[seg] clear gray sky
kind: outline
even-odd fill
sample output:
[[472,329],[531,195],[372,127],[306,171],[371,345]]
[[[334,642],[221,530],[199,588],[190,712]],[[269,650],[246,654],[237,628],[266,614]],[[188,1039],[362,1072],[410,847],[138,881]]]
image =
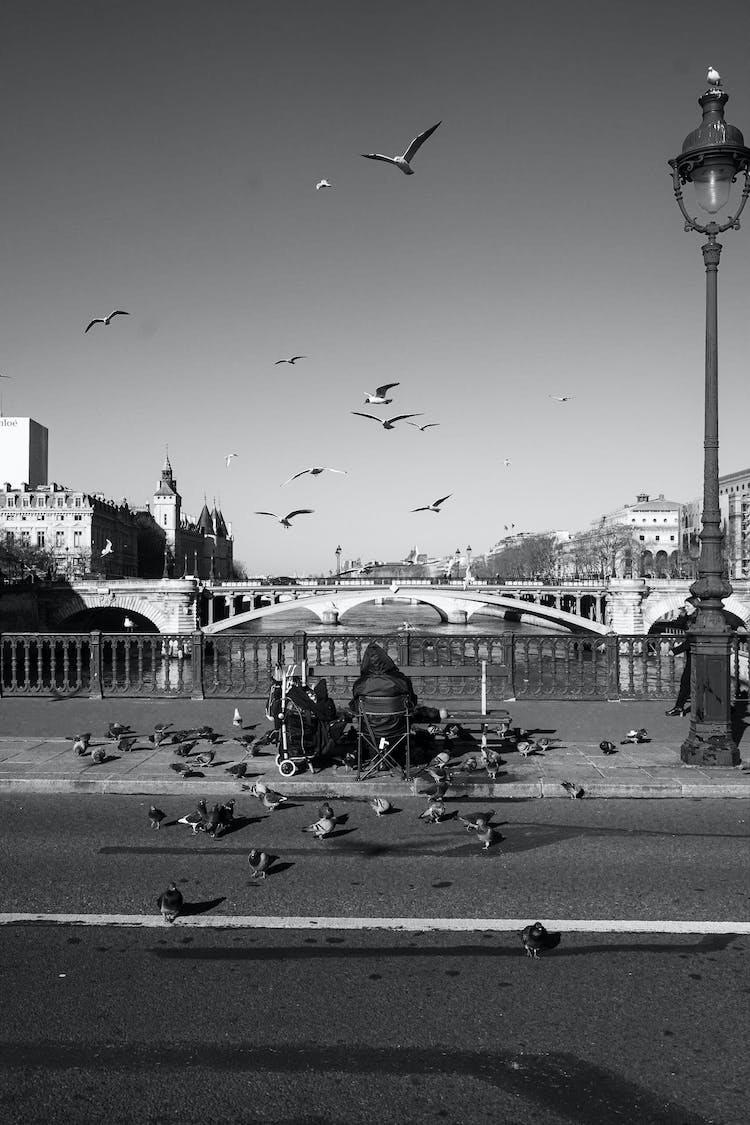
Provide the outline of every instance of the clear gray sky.
[[[188,513],[215,497],[234,529],[237,555],[254,573],[332,569],[339,542],[345,556],[401,558],[413,543],[431,553],[487,549],[511,522],[519,529],[578,528],[644,490],[686,500],[701,491],[703,423],[704,277],[699,235],[684,233],[665,164],[698,122],[707,66],[719,69],[730,97],[726,117],[750,138],[750,5],[730,0],[714,12],[693,0],[441,3],[430,0],[147,0],[3,4],[1,52],[3,176],[0,367],[5,415],[29,415],[50,428],[50,479],[144,504],[158,481],[166,443]],[[719,277],[721,472],[747,467],[750,212],[742,231],[726,233]],[[403,152],[412,137],[442,119],[442,125],[415,158],[413,177],[358,154]],[[438,428],[385,430],[349,411],[420,412]],[[363,393],[391,380],[400,382],[391,408],[365,408]],[[286,511],[314,507],[288,531],[253,510]],[[320,464],[349,470],[280,486],[293,472]],[[116,307],[132,314],[83,334],[87,321]],[[409,511],[451,492],[441,515]],[[309,357],[290,368],[273,362],[294,353]],[[573,395],[563,406],[548,395]]]

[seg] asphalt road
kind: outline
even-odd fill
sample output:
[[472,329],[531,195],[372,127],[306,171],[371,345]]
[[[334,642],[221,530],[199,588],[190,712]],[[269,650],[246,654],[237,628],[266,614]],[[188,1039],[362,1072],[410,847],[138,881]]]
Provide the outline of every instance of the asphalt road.
[[[577,1125],[741,1125],[745,1124],[750,937],[728,934],[564,934],[560,946],[536,962],[525,958],[517,933],[428,933],[195,929],[179,923],[153,929],[32,925],[0,926],[0,1112],[5,1123],[210,1121],[323,1125],[380,1121]],[[455,819],[433,826],[418,821],[416,800],[379,821],[362,802],[338,802],[339,835],[320,844],[299,830],[315,817],[317,802],[302,802],[269,816],[246,795],[238,802],[239,824],[215,842],[178,824],[150,831],[142,797],[24,797],[0,800],[3,852],[2,911],[157,914],[155,897],[174,877],[194,912],[207,918],[243,914],[453,917],[674,918],[742,921],[748,919],[748,806],[740,801],[498,802],[493,809],[505,840],[485,854]],[[266,883],[251,883],[245,854],[257,844],[280,856]],[[172,798],[162,803],[170,822],[192,805]]]

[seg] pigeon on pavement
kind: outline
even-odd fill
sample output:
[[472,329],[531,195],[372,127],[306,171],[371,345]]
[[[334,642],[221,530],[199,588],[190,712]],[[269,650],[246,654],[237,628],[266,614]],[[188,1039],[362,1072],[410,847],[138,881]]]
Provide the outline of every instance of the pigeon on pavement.
[[618,753],[614,743],[608,740],[604,740],[600,742],[599,747],[602,753],[606,756]]
[[225,772],[232,774],[237,780],[241,780],[246,774],[248,766],[247,761],[242,761],[226,768]]
[[621,742],[620,745],[631,744],[639,744],[648,741],[648,731],[644,728],[639,728],[628,731],[625,737]]
[[571,799],[578,799],[583,797],[585,793],[584,788],[569,781],[564,781],[560,784],[566,791]]
[[165,923],[172,924],[180,914],[183,906],[183,897],[181,893],[177,888],[173,881],[167,889],[157,898],[157,904],[160,910]]
[[539,958],[541,952],[554,948],[560,944],[561,934],[548,932],[541,922],[527,925],[522,931],[521,938],[527,956],[535,959]]
[[105,748],[101,746],[98,746],[92,749],[91,754],[92,762],[95,764],[102,764],[106,759],[106,752]]
[[484,850],[488,850],[493,843],[501,841],[502,837],[498,830],[494,828],[491,824],[487,824],[484,828],[476,828],[476,838],[482,845]]
[[467,832],[472,830],[479,831],[484,831],[488,826],[493,813],[477,813],[464,817],[460,815],[458,818],[466,827]]
[[87,733],[70,736],[73,744],[72,748],[79,757],[85,755],[89,748],[89,744],[91,735],[90,732],[85,732]]

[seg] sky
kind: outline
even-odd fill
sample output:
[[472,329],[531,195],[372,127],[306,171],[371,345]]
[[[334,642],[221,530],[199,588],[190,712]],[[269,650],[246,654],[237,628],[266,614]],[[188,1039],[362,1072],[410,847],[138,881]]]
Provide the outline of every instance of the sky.
[[[750,5],[728,0],[717,14],[691,0],[572,0],[568,3],[410,0],[130,0],[125,4],[70,0],[35,4],[3,3],[0,44],[3,168],[0,222],[0,365],[3,414],[32,417],[49,429],[49,479],[139,506],[150,501],[167,449],[186,514],[197,515],[206,496],[232,524],[236,556],[251,574],[328,573],[341,558],[400,559],[415,545],[430,555],[487,551],[512,523],[516,530],[578,529],[642,491],[685,502],[702,488],[705,281],[699,235],[684,232],[666,164],[698,124],[708,65],[720,70],[729,99],[726,119],[750,136]],[[750,247],[750,204],[743,229],[725,233],[719,277],[720,472],[747,468]],[[442,124],[415,157],[413,177],[360,153],[397,154],[437,120]],[[440,424],[423,432],[401,422],[391,431],[350,413],[356,410]],[[398,382],[390,407],[367,407],[363,396],[385,382]],[[315,509],[286,529],[257,509],[283,514],[297,508]],[[302,478],[281,488],[293,473],[320,464],[347,471]],[[131,314],[83,333],[88,321],[117,307]],[[449,493],[440,514],[411,511]],[[274,363],[295,353],[307,357],[292,366]]]

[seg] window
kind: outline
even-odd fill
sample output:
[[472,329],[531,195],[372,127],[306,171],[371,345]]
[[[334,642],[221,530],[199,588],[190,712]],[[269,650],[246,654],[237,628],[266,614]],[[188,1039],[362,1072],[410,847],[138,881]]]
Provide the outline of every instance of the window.
[[29,530],[21,530],[21,544],[24,546],[30,546],[31,534]]
[[674,535],[670,535],[670,541],[674,541],[675,538]]
[[75,507],[80,509],[81,505],[81,497],[76,496],[75,501]]
[[643,535],[639,535],[639,539],[640,541],[644,541],[645,540],[645,536]]
[[58,530],[55,533],[55,547],[60,548],[64,547],[65,543],[65,535],[64,531]]
[[82,544],[82,531],[76,529],[73,534],[73,544],[75,548],[80,548]]
[[660,540],[660,536],[657,534],[655,537],[655,541],[657,542]]
[[30,499],[27,495],[22,498],[22,506],[25,507],[29,507],[30,505]]
[[45,544],[45,534],[44,530],[37,530],[36,537],[36,546],[39,548],[43,548]]

